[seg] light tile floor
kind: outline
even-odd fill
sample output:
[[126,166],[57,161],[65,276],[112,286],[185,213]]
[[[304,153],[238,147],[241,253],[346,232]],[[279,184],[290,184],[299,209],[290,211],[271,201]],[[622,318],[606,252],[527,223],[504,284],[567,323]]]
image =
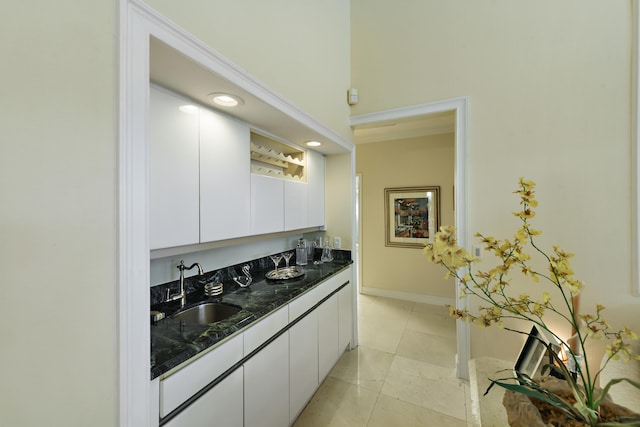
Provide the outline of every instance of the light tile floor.
[[471,425],[469,383],[455,378],[455,321],[449,317],[446,307],[361,295],[359,299],[359,347],[343,355],[295,423],[293,427],[374,427],[403,426],[466,427]]

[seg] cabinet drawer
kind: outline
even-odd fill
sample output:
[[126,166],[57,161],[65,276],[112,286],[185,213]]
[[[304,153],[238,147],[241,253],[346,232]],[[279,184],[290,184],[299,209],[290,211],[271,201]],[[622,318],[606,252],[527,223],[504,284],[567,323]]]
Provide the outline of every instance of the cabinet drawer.
[[351,269],[348,268],[323,282],[293,301],[289,305],[289,320],[290,322],[299,317],[324,298],[333,292],[351,279]]
[[239,368],[210,390],[194,402],[187,408],[166,424],[165,427],[210,427],[215,419],[215,425],[227,427],[242,427],[244,418],[243,411],[243,369]]
[[284,306],[256,324],[244,332],[244,355],[246,356],[272,337],[281,330],[287,326],[288,322],[288,307]]
[[349,267],[327,280],[327,282],[330,282],[329,286],[330,288],[330,292],[332,292],[351,280],[351,267]]
[[243,335],[239,335],[215,348],[202,357],[161,381],[160,386],[160,416],[164,417],[236,363],[243,358]]

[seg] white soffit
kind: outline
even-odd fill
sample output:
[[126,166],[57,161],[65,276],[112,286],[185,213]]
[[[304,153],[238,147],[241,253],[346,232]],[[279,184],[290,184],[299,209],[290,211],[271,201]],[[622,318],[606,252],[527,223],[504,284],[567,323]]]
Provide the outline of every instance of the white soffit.
[[[302,146],[306,141],[313,140],[321,141],[323,145],[313,149],[326,155],[346,153],[346,149],[339,144],[327,138],[327,136],[308,127],[221,76],[216,74],[159,40],[152,37],[150,41],[150,57],[149,72],[151,82],[191,99],[197,103],[222,112],[246,123],[253,128],[279,137],[289,142]],[[233,108],[218,108],[210,102],[208,95],[214,92],[224,92],[239,96],[244,102],[241,107]]]

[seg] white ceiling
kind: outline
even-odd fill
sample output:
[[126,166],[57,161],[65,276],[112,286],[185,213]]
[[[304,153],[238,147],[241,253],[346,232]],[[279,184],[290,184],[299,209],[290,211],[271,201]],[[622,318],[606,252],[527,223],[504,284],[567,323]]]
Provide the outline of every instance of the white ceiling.
[[354,143],[359,144],[397,140],[438,134],[451,133],[455,131],[455,111],[450,111],[406,118],[378,122],[370,124],[359,125],[354,127]]

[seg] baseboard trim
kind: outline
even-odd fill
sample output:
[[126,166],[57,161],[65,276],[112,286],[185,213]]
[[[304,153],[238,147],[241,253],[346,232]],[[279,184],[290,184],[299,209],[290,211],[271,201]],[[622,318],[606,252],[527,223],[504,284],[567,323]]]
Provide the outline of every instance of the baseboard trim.
[[367,287],[363,286],[360,291],[363,294],[372,296],[376,296],[395,299],[399,300],[417,302],[425,304],[438,305],[450,305],[455,306],[455,298],[450,298],[442,297],[411,293],[378,288]]

